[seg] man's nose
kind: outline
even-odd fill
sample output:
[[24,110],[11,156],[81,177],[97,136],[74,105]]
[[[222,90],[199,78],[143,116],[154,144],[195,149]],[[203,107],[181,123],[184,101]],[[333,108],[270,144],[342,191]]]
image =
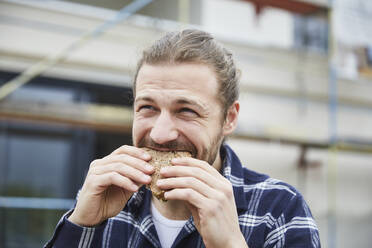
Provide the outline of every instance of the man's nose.
[[154,124],[150,133],[150,136],[153,141],[159,144],[163,144],[177,139],[179,135],[175,125],[174,121],[169,113],[165,112],[161,112]]

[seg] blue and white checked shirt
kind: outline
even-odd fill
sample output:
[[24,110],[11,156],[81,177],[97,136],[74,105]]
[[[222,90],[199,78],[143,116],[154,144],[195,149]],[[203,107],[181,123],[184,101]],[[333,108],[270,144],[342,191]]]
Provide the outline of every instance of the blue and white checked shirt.
[[[249,248],[276,247],[299,247],[303,248],[311,247],[316,248],[320,247],[319,234],[316,224],[306,203],[300,193],[293,187],[283,182],[249,170],[242,166],[237,156],[229,146],[223,145],[221,151],[223,162],[223,175],[232,183],[233,187],[241,231],[246,239]],[[99,226],[90,228],[77,226],[66,219],[73,211],[69,211],[60,219],[53,237],[44,247],[73,247],[84,248],[101,247],[160,248],[161,246],[150,212],[151,200],[151,192],[143,186],[138,192],[134,194],[125,207],[117,216],[110,218]],[[191,216],[173,243],[172,248],[181,247],[205,247]]]

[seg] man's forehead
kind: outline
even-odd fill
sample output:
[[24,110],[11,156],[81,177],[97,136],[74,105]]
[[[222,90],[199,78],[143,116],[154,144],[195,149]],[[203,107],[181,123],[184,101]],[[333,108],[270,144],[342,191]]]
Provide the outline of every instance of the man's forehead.
[[205,64],[199,63],[180,63],[176,64],[165,64],[153,65],[145,64],[140,67],[136,80],[137,85],[144,82],[148,83],[148,82],[153,80],[160,81],[164,80],[167,81],[178,81],[191,83],[196,81],[199,84],[203,82],[207,83],[211,87],[215,88],[218,80],[213,68]]
[[181,63],[183,64],[169,65],[143,65],[140,70],[137,78],[135,92],[136,99],[140,97],[153,98],[152,95],[161,95],[164,97],[172,97],[172,100],[179,103],[196,102],[205,101],[206,103],[211,102],[215,102],[218,98],[218,83],[214,73],[208,66],[201,64],[195,64]]

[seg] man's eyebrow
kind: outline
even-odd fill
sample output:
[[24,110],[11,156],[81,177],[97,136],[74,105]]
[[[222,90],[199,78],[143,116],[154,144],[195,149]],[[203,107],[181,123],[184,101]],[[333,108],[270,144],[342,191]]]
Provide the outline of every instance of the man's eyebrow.
[[[187,105],[191,105],[196,107],[200,109],[201,110],[207,111],[208,109],[208,107],[204,104],[194,100],[187,98],[180,98],[175,100],[174,104],[176,104],[183,105],[181,104]],[[154,99],[148,96],[140,96],[135,99],[134,103],[140,102],[141,101],[154,103],[155,101]]]
[[154,98],[153,100],[151,97],[145,96],[142,96],[135,98],[135,102],[134,100],[135,103],[139,101],[154,102]]
[[184,104],[196,106],[198,108],[202,110],[207,110],[207,107],[203,104],[198,102],[191,99],[183,98],[176,100],[176,104]]

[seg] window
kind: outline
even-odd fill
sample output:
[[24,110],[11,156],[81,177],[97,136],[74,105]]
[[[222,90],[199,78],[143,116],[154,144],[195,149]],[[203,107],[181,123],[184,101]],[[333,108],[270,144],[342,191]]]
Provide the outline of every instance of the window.
[[[73,206],[75,197],[82,184],[90,163],[93,159],[105,156],[121,145],[132,143],[130,134],[105,133],[77,127],[47,123],[36,123],[13,120],[0,119],[0,247],[15,248],[28,248],[41,247],[51,238],[58,221],[66,210]],[[8,98],[12,101],[28,101],[46,104],[50,103],[89,102],[126,106],[130,106],[130,89],[119,88],[48,78],[37,78],[15,92]],[[9,80],[9,73],[0,73],[0,83]]]
[[294,15],[294,43],[296,48],[308,50],[317,52],[326,53],[328,49],[328,23],[326,17],[323,18],[318,16],[308,16]]

